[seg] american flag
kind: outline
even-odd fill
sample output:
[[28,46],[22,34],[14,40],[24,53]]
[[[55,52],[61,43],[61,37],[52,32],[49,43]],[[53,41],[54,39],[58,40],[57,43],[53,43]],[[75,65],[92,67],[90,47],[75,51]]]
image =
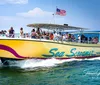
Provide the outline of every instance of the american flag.
[[58,9],[57,7],[56,11],[56,15],[66,16],[64,15],[66,15],[66,11],[61,9]]

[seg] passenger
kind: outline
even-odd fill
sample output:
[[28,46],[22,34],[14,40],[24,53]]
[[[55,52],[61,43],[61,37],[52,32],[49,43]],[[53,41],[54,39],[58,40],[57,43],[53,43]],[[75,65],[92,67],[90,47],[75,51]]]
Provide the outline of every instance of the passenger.
[[82,42],[81,41],[81,38],[78,34],[78,43]]
[[7,38],[8,36],[8,34],[6,30],[4,30],[4,34]]
[[36,38],[36,34],[35,29],[32,29],[31,34],[31,38]]
[[89,43],[92,43],[92,39],[93,38],[89,37]]
[[89,38],[85,37],[85,43],[88,43],[88,39]]
[[54,35],[53,33],[54,37],[53,40],[56,41],[58,40],[58,36],[56,32],[54,30]]
[[45,39],[46,39],[46,34],[44,30],[42,33],[42,38]]
[[98,42],[98,38],[96,37],[94,37],[92,41],[93,44],[97,44]]
[[72,33],[71,38],[72,42],[75,42],[75,37]]
[[54,36],[53,33],[50,33],[50,40],[53,40]]
[[26,33],[26,38],[29,38],[30,37],[28,33]]
[[20,37],[23,38],[24,36],[23,28],[21,26],[20,31]]
[[98,37],[96,37],[96,44],[99,42]]
[[37,34],[37,38],[41,38],[42,37],[41,32],[42,34],[42,31],[39,27],[36,32]]
[[7,31],[6,30],[2,30],[1,32],[4,36],[5,35]]
[[46,35],[46,39],[49,40],[49,32],[47,32]]
[[84,43],[85,42],[85,38],[86,38],[82,33],[81,38],[81,43]]
[[71,36],[73,35],[69,34],[68,41],[72,42],[70,41],[72,41],[72,37]]
[[62,39],[64,41],[68,40],[66,38],[66,34],[63,34]]
[[4,31],[2,29],[1,32],[2,36],[4,33]]
[[14,38],[14,30],[12,26],[9,31],[9,37]]
[[66,41],[68,41],[69,35],[67,31],[66,34]]
[[63,36],[60,31],[58,34],[58,40],[62,41],[63,40]]
[[1,34],[2,38],[4,36],[4,32],[5,31],[1,30]]

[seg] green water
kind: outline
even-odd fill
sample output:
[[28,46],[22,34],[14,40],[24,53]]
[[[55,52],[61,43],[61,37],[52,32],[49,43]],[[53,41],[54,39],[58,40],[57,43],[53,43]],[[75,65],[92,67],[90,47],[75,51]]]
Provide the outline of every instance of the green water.
[[14,67],[1,67],[0,70],[0,85],[100,85],[100,60],[94,60],[92,61],[78,61],[66,62],[62,64],[57,65],[59,66],[54,67],[46,68],[48,67],[43,68],[41,67],[40,69],[40,67],[35,70],[31,68],[27,69],[23,69]]

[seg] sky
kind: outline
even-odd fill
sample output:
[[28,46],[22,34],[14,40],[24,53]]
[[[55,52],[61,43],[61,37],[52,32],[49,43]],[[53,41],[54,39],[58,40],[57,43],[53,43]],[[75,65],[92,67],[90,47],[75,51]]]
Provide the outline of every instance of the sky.
[[[0,0],[0,30],[7,30],[7,31],[11,28],[9,27],[13,27],[15,31],[16,32],[18,33],[19,32],[21,27],[23,27],[25,33],[26,32],[31,32],[32,28],[26,26],[29,24],[36,23],[48,23],[63,24],[67,24],[71,26],[83,27],[84,28],[89,28],[90,31],[95,30],[96,30],[100,31],[100,0]],[[61,16],[57,15],[53,16],[52,14],[56,12],[56,8],[57,8],[61,9],[66,10],[66,16]]]

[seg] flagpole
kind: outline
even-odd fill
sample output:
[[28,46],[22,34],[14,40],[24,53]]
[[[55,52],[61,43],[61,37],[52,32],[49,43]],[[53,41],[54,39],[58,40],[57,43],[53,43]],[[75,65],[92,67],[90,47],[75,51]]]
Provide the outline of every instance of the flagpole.
[[[56,10],[55,13],[51,14],[53,15],[54,24],[55,24],[55,20]],[[57,10],[57,5],[56,8]]]
[[[52,14],[53,18],[52,16],[53,20],[53,24],[55,24],[55,19],[56,11]],[[57,10],[57,5],[56,8]]]
[[55,25],[55,14],[53,12],[52,16],[53,14],[53,20]]

